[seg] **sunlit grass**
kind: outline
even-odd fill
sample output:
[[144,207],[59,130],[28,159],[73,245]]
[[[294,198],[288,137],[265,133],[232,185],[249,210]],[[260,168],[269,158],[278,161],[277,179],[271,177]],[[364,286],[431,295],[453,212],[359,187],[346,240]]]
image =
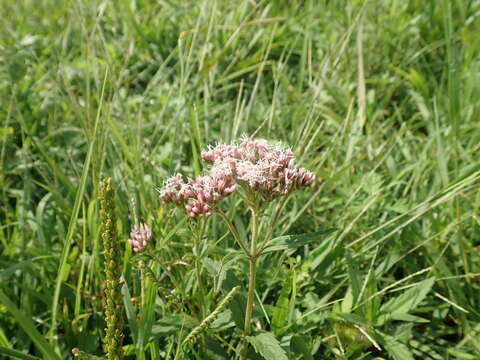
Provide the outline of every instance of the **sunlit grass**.
[[[194,258],[191,234],[181,214],[161,205],[157,190],[168,176],[178,172],[194,177],[203,171],[198,155],[209,143],[229,142],[245,134],[291,144],[300,165],[312,170],[320,180],[313,189],[289,199],[273,236],[337,229],[325,238],[300,248],[275,253],[259,260],[253,323],[258,358],[270,358],[262,343],[275,341],[291,359],[474,359],[480,351],[479,275],[478,244],[480,199],[480,112],[479,1],[236,1],[121,1],[57,2],[56,1],[0,1],[0,258],[0,353],[19,358],[68,358],[73,348],[103,357],[101,341],[105,326],[102,313],[103,250],[99,232],[99,183],[109,176],[116,191],[117,228],[125,248],[123,261],[126,356],[141,359],[231,359],[241,335],[248,266],[219,218],[211,216],[202,247],[194,251],[201,256],[202,298],[195,289],[195,268],[186,265]],[[126,240],[131,226],[141,220],[151,225],[160,265],[142,271]],[[237,285],[243,286],[212,326],[203,328],[192,345],[182,343]],[[242,237],[249,232],[247,210],[232,201],[226,202]]]

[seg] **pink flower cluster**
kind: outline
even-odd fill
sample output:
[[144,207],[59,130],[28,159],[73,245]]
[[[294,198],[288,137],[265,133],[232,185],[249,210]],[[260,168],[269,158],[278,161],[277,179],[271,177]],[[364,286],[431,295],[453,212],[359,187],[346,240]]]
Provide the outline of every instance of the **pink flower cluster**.
[[148,242],[152,236],[152,230],[145,223],[141,223],[139,227],[133,227],[131,231],[129,241],[133,248],[135,252],[140,252],[144,250],[148,243]]
[[201,215],[207,216],[211,215],[212,209],[221,199],[235,191],[237,185],[261,194],[265,200],[272,200],[279,196],[286,195],[299,188],[311,185],[315,179],[315,175],[306,169],[296,167],[294,163],[294,155],[292,151],[278,146],[269,144],[266,140],[246,138],[241,143],[232,145],[220,144],[214,147],[210,147],[208,151],[202,152],[201,156],[203,160],[211,165],[207,175],[194,179],[190,179],[185,183],[182,176],[178,174],[170,178],[160,192],[160,196],[163,201],[185,206],[190,215],[195,217]]

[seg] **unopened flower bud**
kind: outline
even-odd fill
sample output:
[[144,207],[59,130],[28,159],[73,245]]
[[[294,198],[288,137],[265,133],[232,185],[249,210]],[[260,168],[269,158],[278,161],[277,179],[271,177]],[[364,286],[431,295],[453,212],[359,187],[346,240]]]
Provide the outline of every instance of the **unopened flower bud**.
[[148,242],[152,236],[152,231],[145,223],[141,223],[139,227],[132,228],[130,235],[129,241],[133,248],[135,252],[140,252],[144,250],[148,243]]

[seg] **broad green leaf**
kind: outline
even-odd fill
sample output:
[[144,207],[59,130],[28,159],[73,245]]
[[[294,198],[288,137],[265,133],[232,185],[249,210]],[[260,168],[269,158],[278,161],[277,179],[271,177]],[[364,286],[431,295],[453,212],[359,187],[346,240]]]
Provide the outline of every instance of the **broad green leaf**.
[[275,238],[270,241],[265,248],[263,252],[265,253],[270,252],[296,248],[301,246],[306,245],[317,240],[323,236],[325,236],[333,232],[335,229],[328,229],[326,230],[312,233],[296,235],[288,235]]
[[256,352],[263,356],[267,360],[288,360],[287,353],[283,350],[274,334],[267,332],[263,332],[258,335],[254,336],[249,336],[247,339],[253,346]]
[[381,312],[386,313],[407,313],[410,311],[415,309],[426,296],[435,282],[435,278],[429,278],[422,281],[413,287],[409,289],[397,297],[390,300],[381,307]]
[[210,327],[213,331],[217,332],[222,331],[228,328],[235,326],[235,324],[233,320],[232,319],[232,310],[228,309],[224,311],[211,323]]
[[295,335],[291,338],[290,346],[292,351],[296,354],[301,354],[303,360],[313,360],[313,357],[307,343],[304,340],[305,336]]
[[183,329],[186,331],[191,329],[197,324],[191,319],[185,316],[175,315],[171,315],[173,316],[168,316],[163,318],[154,324],[151,332],[154,337],[161,337],[167,335],[175,334]]
[[391,356],[396,360],[415,360],[413,355],[405,344],[398,342],[394,337],[384,334],[380,334],[383,341],[383,345]]
[[221,343],[220,343],[214,338],[210,336],[206,336],[206,357],[210,360],[222,360],[230,358],[228,354],[225,350]]

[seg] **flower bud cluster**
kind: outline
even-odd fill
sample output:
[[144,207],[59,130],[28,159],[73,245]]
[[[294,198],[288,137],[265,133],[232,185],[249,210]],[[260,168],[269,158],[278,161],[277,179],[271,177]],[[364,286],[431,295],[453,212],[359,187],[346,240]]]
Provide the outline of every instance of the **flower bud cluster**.
[[152,236],[152,230],[145,223],[141,223],[139,227],[133,227],[130,234],[129,243],[132,245],[135,252],[140,252],[144,250],[148,243],[148,242]]
[[261,194],[264,199],[269,201],[279,196],[286,195],[293,191],[302,187],[312,185],[316,175],[305,169],[296,167],[294,163],[294,155],[292,150],[269,144],[266,140],[258,139],[244,138],[240,144],[220,144],[201,153],[202,160],[211,165],[207,175],[184,182],[182,176],[178,174],[170,178],[160,192],[161,199],[166,202],[184,206],[191,216],[209,216],[212,212],[212,208],[223,198],[234,192],[237,186],[241,186]]

